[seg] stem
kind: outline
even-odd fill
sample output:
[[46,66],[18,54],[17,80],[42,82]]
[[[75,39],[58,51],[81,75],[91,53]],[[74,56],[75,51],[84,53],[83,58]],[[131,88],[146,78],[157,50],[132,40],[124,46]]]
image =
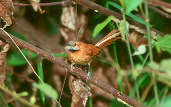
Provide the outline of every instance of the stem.
[[[116,64],[116,70],[117,70],[119,75],[121,75],[120,72],[121,72],[120,69],[119,61],[118,57],[117,48],[116,44],[117,45],[115,41],[113,44],[113,49],[116,63],[115,66]],[[120,91],[124,93],[124,90],[122,81],[122,77],[119,76],[118,78],[121,78],[119,79]]]
[[159,105],[160,101],[159,103],[158,91],[156,81],[155,81],[153,85],[154,85],[153,88],[155,94],[156,104]]
[[156,75],[154,71],[152,73],[154,79],[153,88],[155,96],[156,102],[156,103],[158,106],[160,102],[159,101],[158,89],[157,86],[156,82],[155,78],[156,80]]
[[137,99],[140,100],[139,88],[137,83],[138,83],[136,79],[135,81],[135,85],[136,89]]
[[[129,55],[131,66],[132,70],[134,68],[134,64],[131,51],[131,47],[129,41],[129,37],[128,39],[129,35],[127,30],[125,37],[126,35],[126,41],[128,49]],[[126,21],[125,11],[124,13],[123,11],[123,20]]]
[[[129,33],[127,30],[125,37],[126,35],[126,41],[128,49],[130,61],[131,65],[131,70],[132,68],[131,72],[134,68],[134,63],[132,55],[131,48],[129,41],[129,37],[128,39],[129,35]],[[138,101],[140,98],[139,90],[137,82],[135,79],[135,84],[137,97]],[[123,20],[126,22],[125,10],[124,12],[123,10]]]
[[[128,49],[130,61],[131,65],[131,69],[134,69],[134,64],[132,55],[131,48],[129,41],[129,37],[128,39],[129,35],[127,31],[126,36],[126,41]],[[140,99],[139,90],[138,86],[137,81],[135,81],[136,91],[138,101]],[[123,19],[126,21],[125,14],[124,15]]]
[[148,4],[148,0],[145,0],[145,9],[146,17],[145,22],[146,20],[146,27],[148,39],[149,50],[150,56],[150,61],[153,62],[153,58],[152,47],[152,43],[151,38],[150,34],[151,36],[150,30],[149,17]]
[[[145,0],[145,10],[146,18],[145,16],[146,20],[145,19],[146,23],[146,27],[148,38],[149,51],[150,57],[150,61],[153,62],[153,57],[152,48],[152,44],[151,40],[150,31],[149,16],[148,5],[148,0]],[[154,81],[154,82],[153,86],[154,84],[153,88],[155,96],[157,106],[159,103],[159,99],[157,87],[156,81]],[[153,78],[155,78],[155,74],[153,71]]]

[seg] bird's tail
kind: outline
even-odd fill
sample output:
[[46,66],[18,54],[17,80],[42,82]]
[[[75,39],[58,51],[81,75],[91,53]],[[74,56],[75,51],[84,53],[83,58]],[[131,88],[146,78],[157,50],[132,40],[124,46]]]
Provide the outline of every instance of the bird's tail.
[[112,31],[98,42],[94,45],[100,48],[102,48],[108,45],[109,45],[114,41],[121,38],[120,33],[118,30],[114,30]]

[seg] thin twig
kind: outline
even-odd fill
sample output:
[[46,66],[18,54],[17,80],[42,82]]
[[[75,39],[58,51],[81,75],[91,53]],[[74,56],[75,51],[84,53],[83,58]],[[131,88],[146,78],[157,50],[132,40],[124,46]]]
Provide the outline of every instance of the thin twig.
[[[66,5],[72,3],[70,0],[64,0],[66,1],[57,2],[43,3],[39,3],[39,5],[43,7],[44,5],[44,7],[47,6],[51,6],[62,5]],[[14,3],[14,6],[26,7],[27,6],[32,6],[32,4],[28,4],[20,3]]]
[[[68,69],[69,72],[74,75],[80,78],[85,81],[87,77],[87,73],[85,73],[81,70],[83,69],[76,68],[75,67],[73,71],[71,71],[70,66],[70,64],[64,62],[64,60],[62,59],[57,58],[53,56],[47,52],[28,43],[15,37],[11,35],[11,36],[16,43],[16,44],[22,48],[27,49],[38,54],[38,55],[42,56],[51,61],[54,63],[56,63],[61,66],[67,69]],[[126,104],[128,104],[132,106],[144,107],[144,105],[143,104],[139,104],[136,100],[128,97],[127,95],[123,94],[122,93],[111,86],[99,80],[98,80],[91,76],[89,80],[89,82],[95,85],[105,91],[111,94],[115,97],[120,101],[121,101]],[[6,40],[10,40],[9,38],[3,30],[0,30],[0,37]],[[62,62],[64,63],[61,63]]]
[[171,15],[155,7],[151,5],[149,5],[149,8],[163,16],[167,18],[170,18],[171,20]]
[[154,6],[164,7],[167,8],[171,9],[171,4],[170,3],[159,0],[149,0],[148,3]]

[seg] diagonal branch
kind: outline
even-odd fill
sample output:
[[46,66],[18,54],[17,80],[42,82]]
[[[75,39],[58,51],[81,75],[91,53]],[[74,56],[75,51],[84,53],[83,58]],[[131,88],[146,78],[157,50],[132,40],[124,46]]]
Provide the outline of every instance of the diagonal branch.
[[[38,54],[39,55],[44,57],[54,63],[56,63],[63,67],[68,69],[69,72],[73,75],[78,76],[76,77],[80,78],[85,81],[87,77],[87,73],[85,73],[79,68],[74,68],[74,69],[72,72],[70,69],[70,65],[67,63],[63,61],[65,60],[57,58],[53,56],[47,52],[28,43],[15,37],[11,35],[11,36],[16,43],[16,44],[22,48],[29,50]],[[139,107],[146,107],[142,104],[139,104],[136,100],[128,97],[127,95],[123,94],[122,93],[111,86],[93,77],[90,77],[89,82],[97,86],[103,90],[111,94],[115,97],[120,101],[126,104],[128,104],[132,106]],[[10,42],[10,40],[3,30],[4,29],[0,29],[0,37],[9,42]],[[63,62],[62,64],[60,63]]]
[[171,19],[171,15],[168,13],[161,10],[157,8],[152,5],[149,5],[149,8],[163,16],[167,18]]
[[170,3],[159,0],[149,0],[149,4],[153,5],[154,6],[164,7],[170,9],[171,9],[171,4]]

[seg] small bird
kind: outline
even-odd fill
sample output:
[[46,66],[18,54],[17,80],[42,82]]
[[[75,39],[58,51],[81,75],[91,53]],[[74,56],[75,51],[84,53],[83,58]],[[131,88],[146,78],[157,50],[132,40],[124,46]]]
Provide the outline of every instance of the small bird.
[[[120,38],[120,32],[118,30],[114,30],[112,31],[98,42],[94,45],[95,44],[89,44],[82,42],[71,42],[73,41],[69,42],[69,43],[65,48],[68,53],[68,59],[71,63],[71,71],[74,64],[84,65],[87,65],[88,63],[89,70],[87,70],[90,71],[90,64],[93,59],[93,57],[97,56],[99,54],[103,47],[104,47],[111,44],[114,41]],[[89,73],[89,71],[88,73],[88,78],[90,74]]]

